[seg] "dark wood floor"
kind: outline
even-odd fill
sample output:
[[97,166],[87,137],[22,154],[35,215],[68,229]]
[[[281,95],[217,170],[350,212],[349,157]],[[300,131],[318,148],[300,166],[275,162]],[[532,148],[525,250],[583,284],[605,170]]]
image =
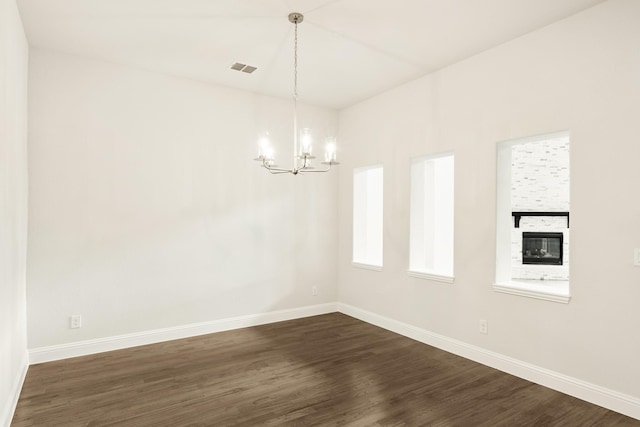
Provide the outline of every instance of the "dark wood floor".
[[330,314],[36,365],[30,367],[12,426],[224,426],[228,425],[267,426],[285,425],[422,426],[639,426],[640,422],[362,322],[342,314]]

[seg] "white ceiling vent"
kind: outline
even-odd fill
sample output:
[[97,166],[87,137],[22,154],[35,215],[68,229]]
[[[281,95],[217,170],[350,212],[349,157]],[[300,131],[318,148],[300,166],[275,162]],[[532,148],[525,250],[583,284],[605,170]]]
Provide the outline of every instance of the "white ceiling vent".
[[257,70],[257,67],[252,66],[236,62],[230,66],[230,69],[238,71],[241,71],[250,74]]

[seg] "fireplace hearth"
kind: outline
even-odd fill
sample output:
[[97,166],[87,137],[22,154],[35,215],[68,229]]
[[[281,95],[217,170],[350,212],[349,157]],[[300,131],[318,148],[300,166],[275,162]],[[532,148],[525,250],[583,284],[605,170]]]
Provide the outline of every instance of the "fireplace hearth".
[[559,232],[522,232],[522,264],[552,265],[563,265],[563,233]]

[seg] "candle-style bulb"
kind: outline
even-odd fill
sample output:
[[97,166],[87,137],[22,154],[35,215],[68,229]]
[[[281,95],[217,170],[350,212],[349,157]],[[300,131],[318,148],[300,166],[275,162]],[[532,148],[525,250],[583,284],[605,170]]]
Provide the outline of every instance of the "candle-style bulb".
[[311,133],[309,128],[304,128],[302,131],[301,139],[300,154],[302,156],[310,156],[312,151],[312,138]]
[[332,137],[328,137],[326,141],[325,154],[325,162],[335,162],[337,157],[336,152],[336,139]]
[[260,159],[267,158],[266,154],[270,150],[271,150],[269,138],[269,134],[265,133],[259,140],[258,147],[258,154]]
[[268,146],[265,149],[264,154],[264,158],[268,160],[273,160],[274,158],[274,151],[272,147]]

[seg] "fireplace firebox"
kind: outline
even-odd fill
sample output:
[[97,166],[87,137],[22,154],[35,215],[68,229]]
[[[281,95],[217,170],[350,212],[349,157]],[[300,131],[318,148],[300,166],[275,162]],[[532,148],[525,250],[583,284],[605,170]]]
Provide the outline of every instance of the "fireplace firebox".
[[523,232],[522,247],[522,264],[563,265],[563,233],[559,232]]

